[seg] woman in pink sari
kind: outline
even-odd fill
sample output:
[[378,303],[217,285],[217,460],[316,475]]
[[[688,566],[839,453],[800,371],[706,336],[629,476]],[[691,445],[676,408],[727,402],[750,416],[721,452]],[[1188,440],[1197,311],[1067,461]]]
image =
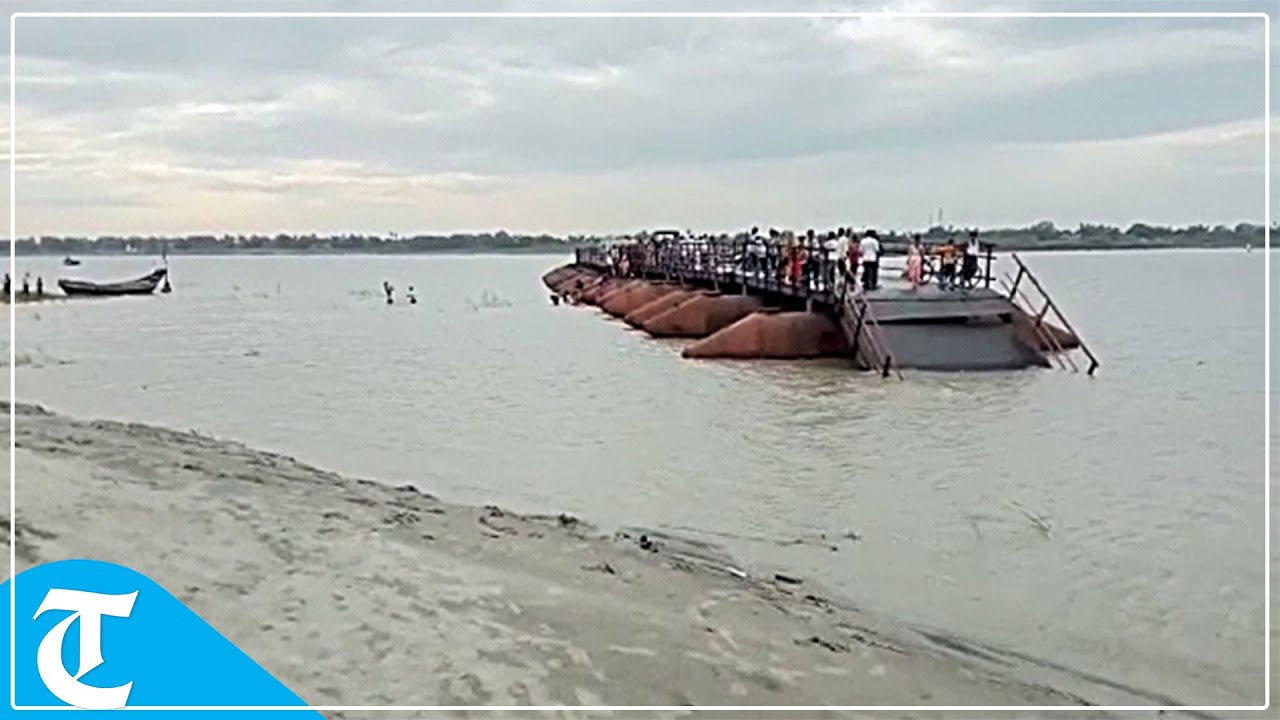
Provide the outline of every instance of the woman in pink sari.
[[923,267],[923,255],[920,243],[919,236],[915,236],[909,248],[906,269],[906,275],[913,291],[917,289],[922,283]]

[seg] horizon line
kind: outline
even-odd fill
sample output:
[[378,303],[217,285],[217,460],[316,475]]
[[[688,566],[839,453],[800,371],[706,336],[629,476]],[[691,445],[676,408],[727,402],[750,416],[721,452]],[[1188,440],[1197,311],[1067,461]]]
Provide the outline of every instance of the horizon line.
[[[1172,224],[1138,221],[1123,225],[1100,222],[1084,222],[1064,226],[1046,220],[1024,225],[1001,225],[963,224],[932,225],[924,229],[897,227],[873,224],[819,224],[804,226],[745,224],[730,230],[692,229],[675,224],[655,225],[632,230],[588,231],[513,230],[505,228],[454,230],[426,230],[374,232],[357,230],[341,230],[167,231],[86,234],[70,233],[46,233],[26,235],[17,238],[16,242],[37,242],[44,239],[94,241],[108,239],[226,238],[249,237],[275,238],[280,237],[313,237],[318,238],[355,237],[393,239],[410,239],[420,237],[447,237],[497,235],[504,234],[513,237],[549,237],[553,238],[626,236],[646,232],[664,231],[692,232],[696,235],[714,235],[746,232],[753,228],[761,231],[811,229],[818,233],[848,227],[856,230],[875,229],[882,232],[897,233],[978,230],[982,232],[1007,232],[1030,231],[1047,222],[1059,233],[1075,233],[1083,227],[1127,232],[1137,226],[1144,226],[1158,231],[1177,232],[1199,229],[1211,231],[1221,228],[1234,232],[1240,225],[1266,230],[1267,224],[1261,221],[1207,222]],[[1275,221],[1270,227],[1280,227],[1280,221]],[[4,241],[11,241],[11,237],[0,237]]]

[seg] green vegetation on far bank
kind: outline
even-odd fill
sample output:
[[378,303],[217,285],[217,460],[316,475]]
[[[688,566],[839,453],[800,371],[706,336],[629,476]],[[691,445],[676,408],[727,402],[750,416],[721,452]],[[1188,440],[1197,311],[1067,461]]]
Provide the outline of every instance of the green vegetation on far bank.
[[[193,235],[178,237],[152,236],[53,237],[19,238],[15,249],[17,255],[67,255],[130,254],[155,255],[165,252],[172,254],[327,254],[350,253],[391,254],[495,252],[563,252],[611,239],[603,236],[575,235],[564,236],[515,234],[501,231],[444,235],[382,236],[357,234],[335,235]],[[1264,226],[1252,224],[1172,227],[1136,223],[1125,229],[1103,225],[1083,224],[1073,228],[1059,228],[1046,221],[1029,227],[980,229],[982,239],[1006,250],[1033,250],[1242,247],[1249,245],[1260,247],[1264,244]],[[938,241],[966,229],[935,227],[922,234],[927,241]],[[880,230],[881,238],[890,243],[907,239],[913,231]],[[9,252],[8,239],[0,242],[0,252]]]

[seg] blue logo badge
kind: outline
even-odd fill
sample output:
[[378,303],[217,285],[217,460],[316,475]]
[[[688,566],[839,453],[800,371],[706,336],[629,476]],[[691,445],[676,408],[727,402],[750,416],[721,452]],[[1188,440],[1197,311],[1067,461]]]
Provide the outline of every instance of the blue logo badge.
[[[19,708],[109,710],[131,707],[162,707],[200,719],[223,713],[242,720],[246,715],[288,720],[305,711],[308,720],[321,720],[319,713],[305,710],[306,703],[157,583],[134,571],[111,563],[89,560],[67,560],[32,567],[1,586],[4,679],[13,679],[13,701]],[[263,711],[182,711],[183,707],[298,707],[297,712]],[[10,668],[10,589],[14,588],[14,666]],[[159,720],[171,712],[159,711],[145,715],[145,720]],[[5,699],[0,714],[17,715]]]

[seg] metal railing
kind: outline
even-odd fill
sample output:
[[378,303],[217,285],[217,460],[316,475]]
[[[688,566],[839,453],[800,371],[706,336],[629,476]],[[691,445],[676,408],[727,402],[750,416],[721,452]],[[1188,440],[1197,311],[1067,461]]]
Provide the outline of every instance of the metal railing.
[[[575,262],[613,274],[640,277],[653,277],[676,281],[700,281],[714,286],[729,285],[769,293],[799,297],[837,306],[848,278],[856,279],[848,266],[848,258],[820,241],[801,238],[791,247],[776,239],[715,238],[669,240],[658,242],[639,241],[627,244],[583,247],[575,250]],[[985,263],[977,268],[967,287],[991,288],[994,245],[984,242],[981,246]],[[907,255],[906,245],[886,245],[882,247],[881,269],[885,271],[884,258]],[[958,260],[956,268],[958,285],[963,265]]]
[[[575,262],[613,275],[701,283],[719,289],[726,286],[826,303],[834,311],[849,341],[852,356],[887,379],[892,374],[903,378],[870,305],[857,283],[857,268],[848,267],[848,258],[837,255],[838,251],[820,242],[801,237],[793,246],[774,239],[719,238],[695,239],[669,237],[661,242],[636,242],[607,246],[592,246],[575,249]],[[981,243],[980,263],[963,288],[991,288],[994,244]],[[907,245],[882,245],[881,270],[886,269],[883,258],[907,255]],[[957,256],[955,286],[961,287],[964,258]],[[926,255],[926,262],[936,263],[936,258]],[[935,263],[930,277],[938,275]]]

